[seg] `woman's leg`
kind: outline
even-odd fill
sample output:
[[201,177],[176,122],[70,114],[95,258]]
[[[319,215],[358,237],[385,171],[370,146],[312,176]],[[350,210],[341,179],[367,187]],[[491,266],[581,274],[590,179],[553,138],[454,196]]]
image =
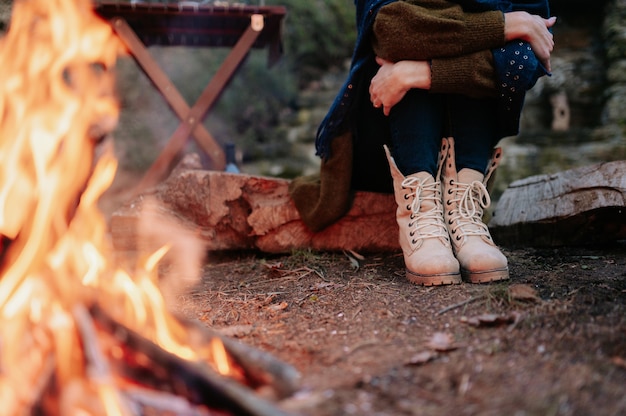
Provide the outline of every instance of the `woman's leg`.
[[495,147],[500,139],[498,132],[499,127],[497,106],[498,102],[494,99],[478,99],[460,95],[450,95],[447,97],[448,125],[447,136],[453,137],[455,142],[456,164],[458,172],[464,168],[469,168],[484,174]]
[[405,176],[419,172],[428,172],[434,177],[437,171],[438,159],[445,119],[444,96],[429,93],[425,90],[411,89],[401,101],[392,108],[389,116],[391,129],[391,152],[399,169]]
[[393,157],[387,152],[394,189],[394,194],[397,205],[396,218],[399,228],[399,242],[403,251],[407,279],[419,285],[438,285],[460,283],[461,279],[459,264],[454,256],[443,216],[443,212],[439,164],[440,147],[444,117],[443,98],[420,90],[411,90],[401,101],[393,107],[390,114],[391,142]]
[[[473,283],[480,283],[507,279],[509,275],[507,260],[492,240],[488,229],[482,220],[483,212],[490,204],[490,197],[486,185],[490,175],[499,162],[499,152],[494,153],[493,149],[498,140],[498,129],[497,108],[494,100],[479,100],[458,96],[449,96],[448,100],[450,136],[444,143],[447,153],[443,171],[443,195],[444,215],[455,255],[460,264],[462,276]],[[495,155],[488,173],[486,171],[492,155]]]

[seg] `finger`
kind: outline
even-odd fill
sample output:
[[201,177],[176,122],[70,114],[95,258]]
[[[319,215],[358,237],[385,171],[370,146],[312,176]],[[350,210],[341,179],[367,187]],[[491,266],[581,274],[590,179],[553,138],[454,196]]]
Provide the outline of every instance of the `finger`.
[[541,57],[540,60],[541,63],[545,68],[548,72],[551,72],[551,63],[549,55],[548,57]]
[[549,28],[554,26],[556,22],[557,18],[556,16],[553,16],[548,19],[545,19],[546,24],[546,28],[547,26]]

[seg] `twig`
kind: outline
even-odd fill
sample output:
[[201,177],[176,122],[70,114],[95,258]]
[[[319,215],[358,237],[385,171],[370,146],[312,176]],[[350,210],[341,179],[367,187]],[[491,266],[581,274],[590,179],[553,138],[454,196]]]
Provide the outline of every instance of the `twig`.
[[484,295],[479,295],[481,296],[473,296],[461,302],[451,305],[440,310],[436,313],[437,316],[441,315],[452,310],[469,304],[477,300],[479,300],[485,297]]
[[364,340],[353,346],[347,350],[345,355],[349,355],[360,349],[372,346],[379,344],[379,341],[376,339],[370,339],[368,340]]
[[74,307],[73,314],[78,330],[83,347],[83,351],[87,364],[88,371],[93,378],[108,379],[112,377],[111,370],[102,350],[101,350],[95,326],[90,314],[85,305],[79,304]]
[[128,387],[122,391],[134,405],[141,408],[140,412],[145,411],[145,408],[165,414],[171,414],[191,416],[208,416],[210,413],[201,409],[206,407],[195,406],[185,399],[179,396],[173,395],[168,393],[145,389],[138,387]]

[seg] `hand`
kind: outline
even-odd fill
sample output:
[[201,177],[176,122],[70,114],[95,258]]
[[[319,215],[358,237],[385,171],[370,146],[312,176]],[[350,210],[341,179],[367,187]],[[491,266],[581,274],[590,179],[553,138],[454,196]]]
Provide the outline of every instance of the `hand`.
[[549,72],[551,71],[550,55],[554,47],[554,41],[552,33],[548,29],[556,24],[556,17],[545,19],[537,15],[532,15],[526,12],[518,11],[516,12],[505,13],[505,39],[507,42],[515,39],[523,40],[529,42],[535,54]]
[[413,88],[426,89],[430,89],[431,81],[431,71],[429,62],[425,61],[401,61],[394,63],[377,57],[376,60],[380,67],[376,75],[371,80],[369,91],[371,101],[376,108],[383,107],[383,111],[385,115],[389,115],[391,108],[403,98],[407,91]]

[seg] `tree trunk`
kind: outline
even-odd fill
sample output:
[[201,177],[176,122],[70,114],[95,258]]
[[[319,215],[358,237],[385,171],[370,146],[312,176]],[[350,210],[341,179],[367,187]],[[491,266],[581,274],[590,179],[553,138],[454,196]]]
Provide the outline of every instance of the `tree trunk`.
[[626,238],[626,161],[617,161],[583,167],[549,175],[540,175],[513,182],[503,194],[499,201],[489,224],[493,237],[499,244],[512,246],[519,245],[550,246],[606,243]]
[[[297,211],[288,194],[289,180],[203,170],[188,156],[165,182],[153,189],[150,194],[141,195],[112,214],[111,227],[114,246],[119,251],[135,251],[150,243],[139,238],[137,228],[146,199],[151,196],[159,202],[157,215],[163,218],[174,218],[179,225],[200,237],[210,251],[252,249],[273,253],[289,252],[295,249],[313,249],[333,251],[347,249],[364,252],[398,250],[399,246],[393,195],[361,192],[356,192],[352,208],[340,221],[317,233],[311,232],[301,220]],[[159,227],[158,221],[153,227]]]

